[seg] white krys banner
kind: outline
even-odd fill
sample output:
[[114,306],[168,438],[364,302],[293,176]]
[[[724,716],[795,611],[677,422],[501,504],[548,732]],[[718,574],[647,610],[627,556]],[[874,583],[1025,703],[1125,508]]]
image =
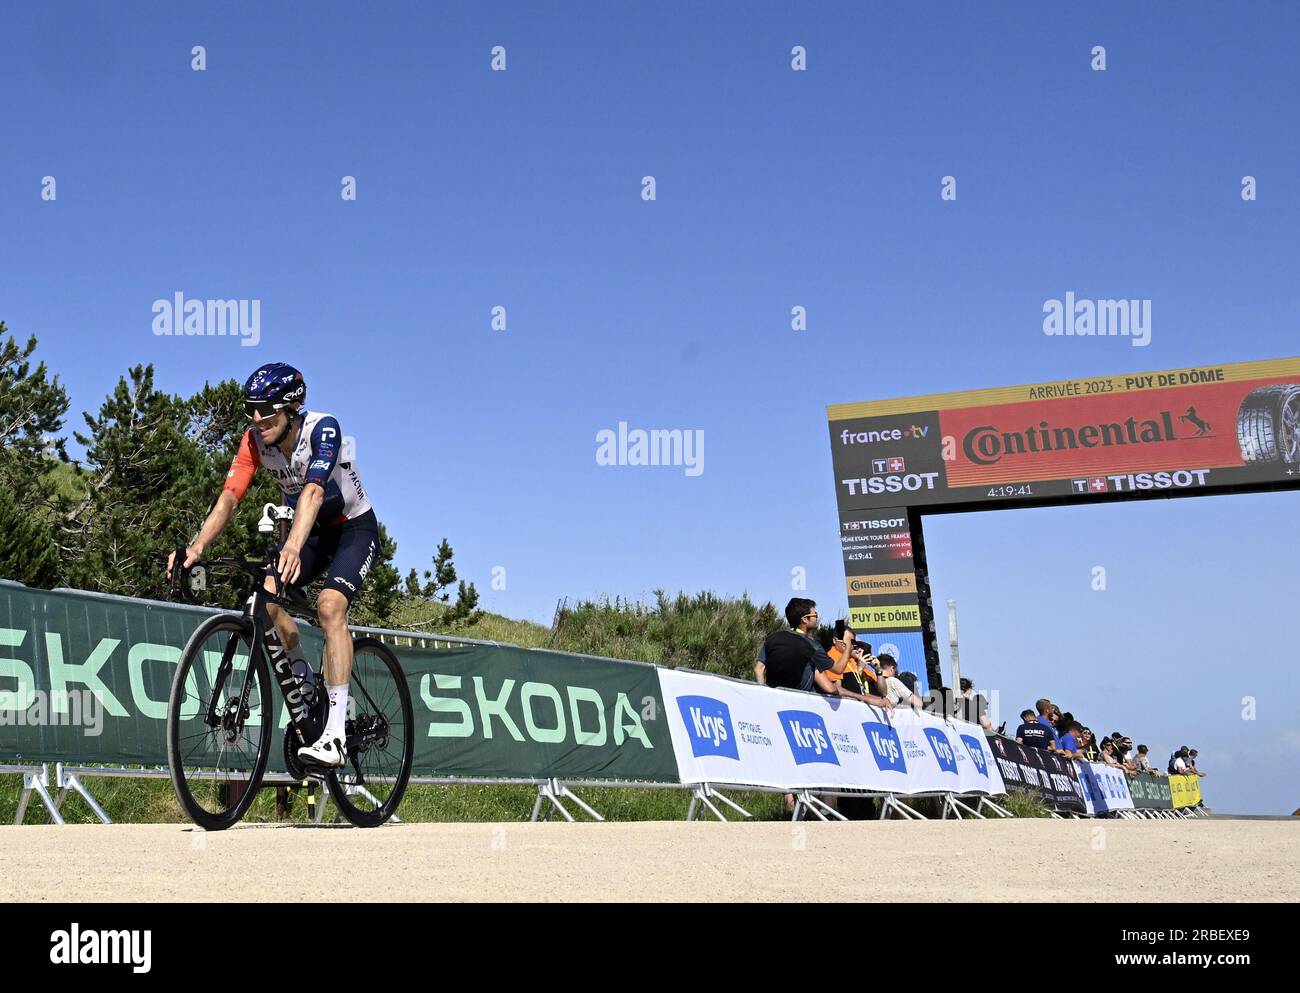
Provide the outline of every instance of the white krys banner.
[[743,784],[794,789],[846,787],[904,794],[939,792],[1002,794],[1006,790],[983,733],[978,726],[900,707],[891,713],[857,701],[769,687],[703,674],[661,669],[659,673],[674,751],[682,783]]
[[1076,762],[1078,777],[1089,814],[1096,815],[1124,809],[1135,809],[1124,770],[1098,762]]

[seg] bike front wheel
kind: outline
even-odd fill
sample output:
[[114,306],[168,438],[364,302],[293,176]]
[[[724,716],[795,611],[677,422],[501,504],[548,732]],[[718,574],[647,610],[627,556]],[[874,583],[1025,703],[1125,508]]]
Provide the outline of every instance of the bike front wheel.
[[407,787],[412,769],[415,743],[411,697],[406,677],[392,650],[377,639],[366,637],[353,640],[354,660],[349,686],[348,712],[345,724],[347,760],[343,767],[329,772],[327,782],[331,795],[344,817],[358,827],[378,827],[395,814]]
[[259,651],[253,660],[253,622],[248,618],[220,614],[204,622],[194,632],[183,651],[174,676],[167,714],[167,749],[170,774],[179,802],[196,825],[211,831],[228,829],[242,818],[255,799],[267,765],[274,729],[271,683],[265,655]]

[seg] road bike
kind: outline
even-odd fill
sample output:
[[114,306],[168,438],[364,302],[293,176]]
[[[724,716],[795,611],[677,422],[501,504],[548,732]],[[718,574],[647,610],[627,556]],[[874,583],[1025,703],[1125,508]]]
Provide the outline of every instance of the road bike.
[[[252,805],[266,773],[273,742],[282,726],[283,769],[296,781],[323,780],[343,817],[358,827],[378,827],[394,815],[406,790],[414,758],[413,712],[408,682],[392,650],[374,637],[356,637],[345,728],[346,764],[328,769],[298,759],[297,748],[317,741],[324,729],[329,705],[322,672],[291,663],[266,610],[271,602],[299,617],[318,622],[303,593],[283,584],[278,569],[278,542],[273,536],[269,556],[260,560],[226,557],[198,561],[184,568],[185,549],[179,548],[170,579],[174,590],[190,603],[198,603],[210,569],[239,571],[252,578],[242,614],[220,613],[202,622],[188,640],[175,671],[167,712],[167,747],[170,775],[180,802],[194,823],[207,830],[223,830],[239,822]],[[292,520],[292,508],[266,504],[258,530],[275,536],[278,522]],[[274,577],[274,591],[266,589],[266,576]],[[273,681],[280,691],[278,700],[270,693]]]

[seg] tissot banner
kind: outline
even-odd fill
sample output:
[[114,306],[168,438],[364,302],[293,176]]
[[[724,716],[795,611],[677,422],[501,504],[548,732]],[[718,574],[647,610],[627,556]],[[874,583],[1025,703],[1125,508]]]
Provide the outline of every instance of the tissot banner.
[[1085,808],[1083,789],[1078,780],[1075,763],[1043,750],[1021,745],[1013,739],[997,735],[987,735],[988,743],[1008,790],[1031,792],[1042,797],[1043,801],[1056,810],[1082,812]]
[[797,788],[851,788],[907,794],[937,792],[1001,794],[1006,790],[980,727],[900,707],[891,713],[856,701],[770,687],[677,670],[660,670],[660,681],[681,782]]
[[1119,810],[1134,809],[1135,805],[1129,790],[1127,775],[1123,769],[1096,762],[1077,762],[1078,779],[1083,788],[1088,814],[1097,815]]

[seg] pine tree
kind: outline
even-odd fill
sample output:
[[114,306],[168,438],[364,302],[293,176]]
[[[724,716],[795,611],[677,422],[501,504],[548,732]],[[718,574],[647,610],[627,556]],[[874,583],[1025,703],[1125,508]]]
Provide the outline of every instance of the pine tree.
[[21,347],[13,337],[5,335],[8,327],[0,320],[0,484],[13,495],[17,508],[34,513],[44,502],[49,484],[48,476],[59,460],[67,462],[64,438],[59,436],[69,405],[66,391],[55,377],[51,378],[43,362],[32,368],[31,358],[38,344],[34,335]]
[[[424,600],[444,605],[450,600],[450,586],[458,581],[453,559],[453,550],[446,538],[442,538],[433,559],[433,570],[424,570],[422,583],[415,569],[411,570],[406,579],[406,594],[409,598]],[[474,625],[481,618],[482,612],[478,610],[478,593],[473,583],[466,585],[464,581],[458,582],[456,602],[436,615],[436,623],[444,630],[449,631]]]
[[0,578],[15,580],[32,587],[51,588],[59,583],[59,558],[48,524],[42,517],[24,512],[14,501],[6,488],[0,487]]

